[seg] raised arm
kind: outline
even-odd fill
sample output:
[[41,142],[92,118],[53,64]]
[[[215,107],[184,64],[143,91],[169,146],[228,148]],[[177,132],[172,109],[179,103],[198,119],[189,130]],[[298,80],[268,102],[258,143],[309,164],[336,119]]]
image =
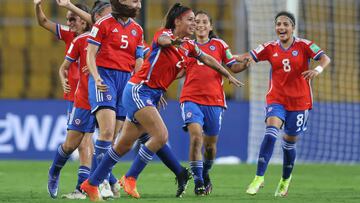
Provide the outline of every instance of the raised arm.
[[205,64],[211,68],[215,70],[227,78],[228,78],[229,82],[237,86],[243,86],[244,84],[239,81],[234,77],[220,64],[212,57],[206,54],[207,53],[202,53],[199,57],[198,59]]
[[77,15],[82,19],[86,21],[87,23],[91,25],[93,24],[92,19],[90,14],[82,10],[77,7],[69,0],[56,0],[57,4],[61,7],[65,8],[70,11]]
[[34,0],[35,9],[35,13],[37,20],[38,24],[42,27],[46,29],[54,34],[56,34],[56,23],[53,22],[46,17],[43,11],[41,6],[42,0]]
[[317,76],[321,73],[322,73],[325,68],[330,64],[331,60],[326,54],[322,54],[318,61],[319,61],[319,65],[318,66],[311,70],[304,71],[302,74],[304,78],[310,80]]

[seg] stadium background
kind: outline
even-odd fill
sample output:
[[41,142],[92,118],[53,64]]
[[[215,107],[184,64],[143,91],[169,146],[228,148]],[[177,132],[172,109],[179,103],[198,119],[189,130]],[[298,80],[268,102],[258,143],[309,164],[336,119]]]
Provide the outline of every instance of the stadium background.
[[[297,35],[314,41],[325,50],[332,60],[331,66],[312,82],[315,104],[310,116],[308,131],[301,139],[298,145],[298,161],[307,162],[359,163],[360,159],[360,72],[359,68],[360,58],[359,52],[360,46],[360,0],[355,0],[186,0],[181,2],[193,8],[208,11],[214,19],[217,34],[228,43],[234,53],[242,53],[262,43],[275,39],[273,18],[279,10],[290,10],[297,15]],[[51,159],[56,148],[63,140],[66,132],[65,102],[61,101],[62,91],[58,75],[58,68],[63,59],[64,44],[44,29],[37,25],[34,14],[33,0],[0,0],[0,145],[0,159]],[[247,84],[244,88],[234,88],[225,83],[225,90],[228,100],[229,109],[225,113],[219,144],[219,157],[227,157],[231,156],[250,163],[255,162],[264,130],[263,116],[264,96],[267,90],[269,71],[269,63],[254,64],[248,71],[236,75]],[[188,151],[188,137],[181,129],[182,124],[179,105],[176,100],[182,83],[177,80],[169,89],[167,97],[170,101],[166,110],[161,112],[170,132],[170,144],[180,160],[186,160]],[[146,42],[151,42],[153,33],[161,26],[166,10],[176,1],[170,0],[143,0],[143,8],[138,20],[144,26]],[[54,21],[64,23],[65,9],[59,8],[53,0],[43,0],[43,8],[47,16]],[[281,161],[280,147],[276,149],[273,162]],[[93,0],[79,0],[72,3],[81,2],[91,5]],[[126,159],[131,159],[131,153]]]

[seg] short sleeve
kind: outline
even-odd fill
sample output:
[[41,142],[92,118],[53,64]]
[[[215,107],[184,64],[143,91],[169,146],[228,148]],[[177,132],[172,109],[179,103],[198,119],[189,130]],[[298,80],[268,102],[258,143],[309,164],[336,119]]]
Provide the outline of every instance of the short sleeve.
[[268,44],[262,44],[260,45],[256,48],[250,51],[250,55],[251,55],[255,62],[268,60],[269,58],[270,45],[269,47]]
[[223,40],[219,40],[221,48],[222,48],[221,50],[222,62],[226,64],[227,67],[231,67],[235,62],[236,64],[236,61],[232,54],[230,49],[228,45]]
[[56,35],[58,39],[64,41],[66,43],[70,43],[73,39],[75,35],[74,32],[70,31],[70,28],[68,26],[59,24],[56,24]]
[[308,44],[304,43],[305,49],[308,57],[313,59],[315,60],[319,60],[322,54],[324,54],[323,50],[317,45],[314,43],[312,42]]
[[199,58],[203,53],[199,47],[197,46],[193,40],[189,40],[185,42],[185,44],[187,48],[188,51],[187,56],[197,58]]
[[65,59],[71,62],[75,62],[79,57],[80,56],[79,49],[79,44],[81,43],[78,43],[79,41],[74,40],[71,44],[65,57]]
[[88,42],[88,43],[93,44],[97,46],[100,46],[102,42],[105,37],[106,34],[105,30],[105,26],[102,25],[104,24],[97,24],[93,25],[92,29],[89,35]]

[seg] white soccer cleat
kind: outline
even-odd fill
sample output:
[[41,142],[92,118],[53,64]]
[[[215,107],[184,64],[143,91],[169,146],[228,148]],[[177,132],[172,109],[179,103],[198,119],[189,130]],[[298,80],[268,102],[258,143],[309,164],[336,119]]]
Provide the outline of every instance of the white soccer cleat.
[[84,194],[80,191],[76,189],[74,191],[68,194],[65,194],[61,196],[64,199],[69,199],[74,200],[78,199],[82,200],[86,199],[86,195]]
[[106,180],[104,180],[99,186],[99,190],[101,195],[103,199],[107,199],[114,198],[114,195],[111,189],[111,187],[108,181]]
[[111,191],[113,192],[114,198],[120,198],[121,194],[120,193],[121,187],[119,183],[117,182],[113,185],[111,185]]

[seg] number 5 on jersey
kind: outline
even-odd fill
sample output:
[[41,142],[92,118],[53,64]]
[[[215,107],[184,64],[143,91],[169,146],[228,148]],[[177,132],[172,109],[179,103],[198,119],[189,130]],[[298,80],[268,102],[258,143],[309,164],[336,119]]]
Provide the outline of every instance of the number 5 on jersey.
[[120,47],[120,48],[125,49],[128,47],[128,36],[126,35],[122,35],[121,38],[121,43],[122,43]]

